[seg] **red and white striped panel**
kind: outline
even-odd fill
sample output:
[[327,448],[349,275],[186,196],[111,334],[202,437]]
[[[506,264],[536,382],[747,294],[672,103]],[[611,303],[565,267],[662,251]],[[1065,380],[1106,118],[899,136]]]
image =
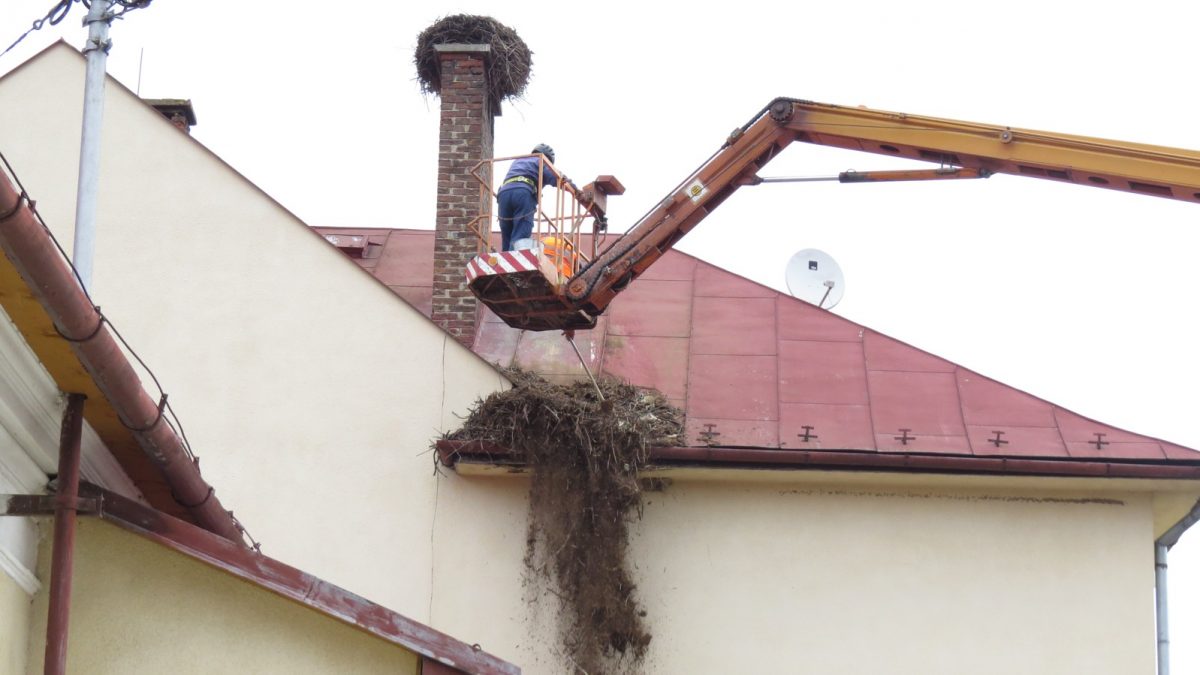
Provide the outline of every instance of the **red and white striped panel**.
[[535,271],[539,270],[538,260],[535,252],[531,250],[516,250],[476,256],[468,265],[466,274],[468,283],[481,276],[503,274],[526,271]]

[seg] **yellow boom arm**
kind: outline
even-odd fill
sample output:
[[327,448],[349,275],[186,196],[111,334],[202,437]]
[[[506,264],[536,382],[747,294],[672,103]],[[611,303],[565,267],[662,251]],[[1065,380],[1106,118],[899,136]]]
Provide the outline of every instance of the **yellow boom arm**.
[[944,170],[929,172],[929,178],[945,177],[945,170],[954,167],[970,170],[963,174],[984,176],[999,173],[1065,182],[1200,203],[1200,152],[1072,135],[1059,134],[779,98],[769,104],[747,124],[735,131],[721,148],[623,236],[570,279],[565,296],[572,309],[598,317],[617,294],[658,259],[739,187],[761,182],[757,172],[795,140],[803,142],[937,163]]

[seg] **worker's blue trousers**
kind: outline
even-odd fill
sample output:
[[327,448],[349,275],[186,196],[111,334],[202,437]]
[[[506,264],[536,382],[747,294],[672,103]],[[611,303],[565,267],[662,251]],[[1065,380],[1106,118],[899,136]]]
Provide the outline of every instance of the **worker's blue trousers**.
[[521,186],[517,186],[499,191],[498,199],[500,227],[502,238],[502,250],[506,251],[510,250],[514,241],[531,237],[532,233],[537,202],[534,192]]

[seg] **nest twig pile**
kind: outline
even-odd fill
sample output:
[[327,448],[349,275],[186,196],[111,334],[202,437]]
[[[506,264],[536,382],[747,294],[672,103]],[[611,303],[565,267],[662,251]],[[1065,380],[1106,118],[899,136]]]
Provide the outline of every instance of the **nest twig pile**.
[[422,90],[427,93],[440,94],[442,87],[438,55],[434,47],[440,44],[481,44],[490,46],[490,54],[486,60],[490,97],[495,101],[521,97],[529,80],[532,62],[532,52],[515,31],[490,17],[460,14],[444,17],[424,30],[418,37],[414,60]]
[[546,581],[560,600],[560,640],[574,666],[588,673],[613,673],[638,667],[652,638],[643,620],[646,614],[638,605],[627,561],[628,523],[641,509],[641,491],[636,472],[645,464],[651,446],[679,445],[683,432],[682,412],[670,405],[660,394],[608,378],[599,379],[603,402],[589,381],[557,386],[531,373],[511,369],[505,372],[515,386],[477,403],[462,428],[447,436],[452,439],[489,441],[509,448],[528,464],[532,473],[525,565],[535,582]]

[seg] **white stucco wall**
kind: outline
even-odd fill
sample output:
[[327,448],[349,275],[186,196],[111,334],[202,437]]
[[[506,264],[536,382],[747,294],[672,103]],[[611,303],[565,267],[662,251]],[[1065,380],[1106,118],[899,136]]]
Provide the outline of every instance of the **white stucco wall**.
[[[419,672],[418,657],[410,651],[161,546],[96,519],[84,518],[78,524],[67,655],[67,672],[76,673],[126,675],[130,673],[277,674],[378,673],[414,675]],[[37,595],[28,670],[8,670],[4,673],[42,673],[48,588]],[[53,546],[45,542],[41,557],[43,574],[47,573]]]
[[[419,620],[427,620],[432,566],[430,547],[435,485],[429,443],[480,395],[506,385],[499,375],[201,146],[112,81],[107,89],[94,284],[94,298],[164,383],[207,478],[270,555]],[[71,244],[83,66],[80,56],[61,44],[0,81],[0,144],[61,242]],[[297,143],[295,160],[318,172],[336,172]]]
[[[881,483],[870,477],[811,482],[793,477],[787,481],[679,480],[662,492],[648,493],[644,517],[631,528],[634,574],[653,637],[647,670],[655,673],[730,672],[1058,674],[1068,672],[1151,675],[1155,667],[1151,498],[1147,494],[998,487],[954,488]],[[434,613],[452,633],[468,634],[498,655],[520,663],[527,673],[562,673],[545,607],[529,607],[522,582],[523,520],[527,482],[519,478],[450,476],[443,482],[435,543],[437,559],[453,560],[452,571],[435,577]]]

